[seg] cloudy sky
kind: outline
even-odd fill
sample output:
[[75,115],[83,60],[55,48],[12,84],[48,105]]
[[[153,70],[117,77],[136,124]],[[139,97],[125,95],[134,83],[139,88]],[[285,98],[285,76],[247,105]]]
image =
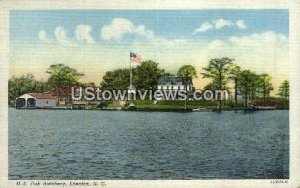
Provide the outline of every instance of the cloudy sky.
[[[282,80],[288,79],[288,64],[289,60],[288,53],[288,10],[226,10],[81,10],[29,11],[19,10],[10,12],[10,75],[19,75],[31,72],[39,79],[47,79],[46,69],[50,64],[63,63],[78,69],[85,74],[83,81],[92,81],[98,84],[107,70],[129,67],[129,52],[132,51],[141,55],[144,60],[150,59],[159,63],[160,67],[175,73],[182,64],[191,64],[195,66],[200,74],[202,67],[206,66],[210,58],[216,58],[226,56],[235,59],[235,63],[246,69],[250,69],[258,73],[266,72],[272,76],[276,88]],[[202,88],[208,81],[203,80],[199,74],[194,83],[197,88]]]

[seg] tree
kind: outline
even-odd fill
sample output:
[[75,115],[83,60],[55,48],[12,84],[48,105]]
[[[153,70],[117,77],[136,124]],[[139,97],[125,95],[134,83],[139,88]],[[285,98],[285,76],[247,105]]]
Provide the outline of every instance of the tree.
[[[76,69],[70,67],[63,64],[53,64],[47,69],[46,73],[47,73],[50,75],[48,79],[48,84],[53,88],[69,87],[79,85],[79,79],[84,75],[83,73],[79,73]],[[57,97],[58,95],[58,100],[60,100],[60,91],[58,88],[57,92],[58,90]]]
[[77,86],[85,87],[83,88],[90,87],[96,88],[97,87],[95,83],[93,82],[89,82],[85,83],[78,83],[80,84]]
[[197,73],[195,67],[191,65],[182,65],[179,69],[177,73],[178,76],[185,78],[190,78],[197,77]]
[[235,93],[234,94],[235,105],[236,107],[238,102],[237,101],[238,89],[239,85],[238,81],[239,83],[238,79],[241,72],[241,68],[239,66],[235,65],[234,65],[230,71],[230,75],[229,77],[232,81],[233,79],[234,85],[234,89]]
[[133,84],[136,88],[141,89],[147,89],[154,88],[157,86],[159,77],[164,76],[167,74],[164,69],[160,69],[158,66],[158,63],[155,62],[151,60],[146,60],[148,61],[144,61],[133,70]]
[[217,85],[213,82],[211,82],[207,84],[203,89],[204,90],[211,90],[212,91],[217,90]]
[[105,75],[104,74],[103,79],[100,84],[100,87],[104,89],[117,89],[124,90],[128,89],[130,82],[130,76],[129,69],[125,68],[121,69],[117,69],[112,71],[107,71]]
[[259,95],[260,87],[260,76],[254,72],[250,72],[253,74],[251,74],[250,87],[250,96],[249,96],[251,100],[253,100]]
[[239,85],[239,89],[244,99],[244,108],[248,108],[248,100],[253,99],[255,98],[257,90],[259,78],[259,76],[253,72],[252,72],[249,70],[245,70],[241,72],[238,79],[240,84]]
[[[225,57],[218,59],[211,59],[207,67],[203,68],[204,72],[202,73],[201,73],[203,78],[207,78],[211,79],[213,84],[211,84],[216,86],[218,90],[222,90],[227,89],[227,84],[229,80],[230,72],[232,68],[233,64],[231,63],[235,60]],[[218,101],[219,105],[218,106],[220,110],[222,107],[222,99],[220,99]]]
[[9,79],[8,84],[8,98],[9,104],[11,104],[12,105],[17,97],[26,93],[40,92],[44,92],[49,89],[47,85],[44,81],[38,81],[34,78],[33,74],[29,73],[25,75],[21,75],[20,77],[13,76]]
[[260,92],[263,98],[264,104],[266,103],[266,98],[270,96],[270,91],[273,90],[273,87],[271,82],[272,78],[272,77],[265,73],[258,76],[260,77],[259,84]]
[[47,73],[50,75],[48,79],[48,84],[53,87],[76,86],[75,85],[79,84],[79,79],[84,75],[83,73],[79,73],[76,69],[70,67],[63,64],[52,64],[54,65],[50,65],[46,72]]
[[[182,65],[179,69],[177,73],[177,76],[181,77],[183,80],[185,87],[186,93],[188,96],[187,87],[188,83],[193,77],[197,77],[197,73],[195,67],[191,65]],[[186,96],[185,105],[185,109],[187,109],[187,98]]]
[[279,95],[283,100],[284,98],[285,105],[288,105],[289,97],[289,81],[285,80],[281,83],[281,84],[278,91],[277,95]]
[[[155,62],[151,60],[148,60],[143,62],[132,70],[133,74],[133,84],[136,88],[141,89],[146,89],[155,88],[157,85],[159,77],[164,76],[170,75],[172,74],[166,72],[165,70],[158,67],[158,63]],[[130,74],[129,69],[125,68],[123,69],[118,69],[111,71],[107,71],[103,78],[102,82],[100,84],[102,88],[113,89],[128,89],[130,81]]]

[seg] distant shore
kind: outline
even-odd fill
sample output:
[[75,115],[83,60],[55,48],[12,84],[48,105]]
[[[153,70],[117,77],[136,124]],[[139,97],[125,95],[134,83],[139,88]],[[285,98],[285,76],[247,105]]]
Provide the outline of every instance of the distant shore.
[[66,108],[59,107],[55,108],[31,108],[17,109],[20,110],[76,110],[95,111],[124,111],[143,112],[212,112],[231,111],[262,111],[281,110],[289,110],[289,108],[285,108],[265,109],[252,109],[234,108],[227,108],[219,110],[219,109],[206,108],[200,109],[164,109],[144,108],[140,108],[130,109],[126,108],[120,109],[109,108],[95,109],[87,109],[81,108],[83,109],[75,108]]

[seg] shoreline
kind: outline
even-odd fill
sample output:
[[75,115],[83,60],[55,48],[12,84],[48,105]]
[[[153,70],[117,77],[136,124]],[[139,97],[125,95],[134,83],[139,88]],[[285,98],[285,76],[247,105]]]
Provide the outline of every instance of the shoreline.
[[[94,111],[117,111],[136,112],[180,112],[184,113],[193,112],[213,112],[232,111],[244,111],[248,112],[253,111],[265,111],[284,110],[289,110],[289,108],[284,108],[266,109],[244,109],[240,108],[224,109],[220,109],[222,110],[217,109],[207,108],[198,110],[190,109],[153,109],[149,108],[125,109],[114,109],[110,108],[104,109],[86,109],[72,108],[74,109],[68,108],[64,108],[58,107],[60,108],[26,108],[16,109],[19,110],[75,110]],[[15,108],[13,107],[8,107],[11,108]]]

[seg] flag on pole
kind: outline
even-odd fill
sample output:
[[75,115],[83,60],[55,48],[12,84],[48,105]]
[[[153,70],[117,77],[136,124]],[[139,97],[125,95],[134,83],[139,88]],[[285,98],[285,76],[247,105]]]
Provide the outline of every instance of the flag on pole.
[[141,56],[135,53],[131,52],[130,53],[130,60],[135,62],[140,63],[142,60]]

